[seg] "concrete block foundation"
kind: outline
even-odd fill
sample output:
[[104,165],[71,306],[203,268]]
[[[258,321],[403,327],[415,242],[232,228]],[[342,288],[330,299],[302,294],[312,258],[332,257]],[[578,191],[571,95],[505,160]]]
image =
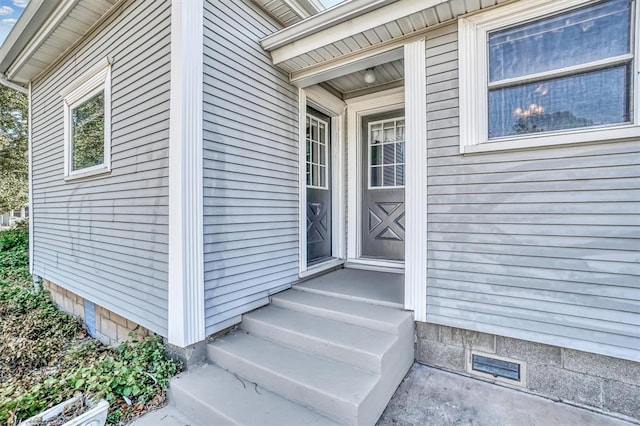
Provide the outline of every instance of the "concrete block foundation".
[[59,309],[79,318],[85,323],[89,320],[95,321],[95,325],[87,327],[93,335],[96,338],[104,344],[115,346],[125,341],[129,341],[133,339],[141,340],[146,336],[152,334],[149,330],[103,307],[96,305],[93,317],[90,319],[85,316],[85,299],[78,295],[57,285],[51,281],[43,280],[42,284],[44,289],[50,293],[52,300]]
[[[477,378],[586,408],[640,422],[640,363],[576,350],[434,324],[421,322],[416,322],[416,361],[427,365]],[[524,379],[521,383],[488,379],[471,370],[469,361],[472,353],[486,354],[520,363]]]

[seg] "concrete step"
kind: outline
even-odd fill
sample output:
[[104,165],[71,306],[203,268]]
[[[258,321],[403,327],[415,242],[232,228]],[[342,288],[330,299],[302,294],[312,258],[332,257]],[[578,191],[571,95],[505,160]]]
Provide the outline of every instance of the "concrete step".
[[207,425],[237,425],[256,426],[271,425],[275,426],[286,425],[337,425],[334,421],[311,410],[273,393],[264,388],[213,365],[203,365],[174,377],[171,381],[169,389],[169,401],[176,406],[198,424]]
[[[355,425],[373,425],[386,406],[389,396],[387,390],[376,389],[382,376],[273,342],[256,337],[243,330],[239,330],[216,340],[208,345],[208,355],[210,360],[216,364],[291,400],[320,412],[342,424]],[[392,388],[391,395],[398,384],[399,380]]]
[[299,291],[294,288],[272,296],[272,304],[279,307],[309,314],[379,331],[396,335],[404,334],[408,329],[413,330],[413,321],[411,313],[394,308],[334,297],[303,291]]
[[386,333],[300,312],[270,305],[245,315],[241,324],[241,328],[256,336],[271,340],[363,369],[379,373],[385,368],[389,368],[388,364],[393,346],[401,337]]

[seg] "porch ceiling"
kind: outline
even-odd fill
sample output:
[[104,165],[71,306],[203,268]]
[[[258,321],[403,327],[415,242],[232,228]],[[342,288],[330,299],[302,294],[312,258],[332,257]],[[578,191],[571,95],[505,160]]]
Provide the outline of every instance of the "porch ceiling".
[[[453,20],[459,16],[514,0],[399,0],[394,2],[379,0],[360,0],[347,2],[306,19],[288,28],[281,30],[262,40],[262,47],[271,52],[273,63],[289,74],[292,82],[300,86],[304,86],[350,74],[355,71],[393,61],[402,57],[401,49],[404,43],[420,35],[428,28]],[[325,80],[310,79],[310,75],[326,74]],[[382,52],[386,52],[386,57],[378,58]]]
[[377,66],[373,70],[376,77],[375,83],[365,83],[365,70],[356,71],[356,72],[327,81],[334,89],[342,93],[345,98],[349,98],[352,94],[360,92],[363,90],[387,85],[390,83],[401,82],[404,78],[404,60],[400,59]]

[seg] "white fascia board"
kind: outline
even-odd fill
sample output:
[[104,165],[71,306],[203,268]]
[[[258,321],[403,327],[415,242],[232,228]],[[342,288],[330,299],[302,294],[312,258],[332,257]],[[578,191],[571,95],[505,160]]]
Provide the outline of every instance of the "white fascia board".
[[[273,63],[276,65],[305,53],[358,34],[396,20],[449,1],[450,0],[426,0],[422,1],[408,0],[401,0],[374,10],[362,8],[362,10],[350,14],[348,20],[342,20],[337,24],[330,22],[328,27],[324,22],[324,14],[320,14],[299,23],[262,40],[262,47],[271,52]],[[302,24],[310,25],[314,22],[318,24],[314,28],[305,29],[299,34],[295,31],[291,31],[286,40],[283,36],[281,42],[275,43],[275,36],[288,30],[295,30]],[[331,13],[335,9],[330,9],[326,11]],[[367,1],[368,4],[375,1]]]
[[398,0],[359,0],[344,3],[323,11],[311,17],[279,31],[264,38],[260,41],[263,48],[268,51],[276,49],[324,29],[331,28],[338,24],[377,8]]
[[172,1],[171,12],[171,85],[170,111],[169,178],[168,317],[168,342],[182,348],[205,339],[204,307],[204,253],[203,230],[203,51],[204,44],[203,24],[203,0]]
[[31,0],[27,5],[0,48],[0,72],[4,73],[15,57],[26,43],[39,28],[37,17],[44,13],[40,8],[47,3],[50,7],[54,3],[43,0]]
[[47,20],[36,32],[25,47],[20,52],[8,68],[5,74],[8,78],[13,80],[26,63],[30,60],[33,55],[69,14],[80,0],[63,0],[51,14]]

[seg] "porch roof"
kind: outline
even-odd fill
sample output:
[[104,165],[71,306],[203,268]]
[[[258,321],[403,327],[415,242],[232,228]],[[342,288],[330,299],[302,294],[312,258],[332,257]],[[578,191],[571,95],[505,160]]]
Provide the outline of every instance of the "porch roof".
[[262,47],[271,53],[273,64],[289,74],[292,83],[304,87],[403,58],[403,45],[412,39],[420,37],[426,30],[443,23],[449,22],[462,15],[485,9],[511,0],[359,0],[346,2],[307,18],[289,27],[283,29],[261,40]]

